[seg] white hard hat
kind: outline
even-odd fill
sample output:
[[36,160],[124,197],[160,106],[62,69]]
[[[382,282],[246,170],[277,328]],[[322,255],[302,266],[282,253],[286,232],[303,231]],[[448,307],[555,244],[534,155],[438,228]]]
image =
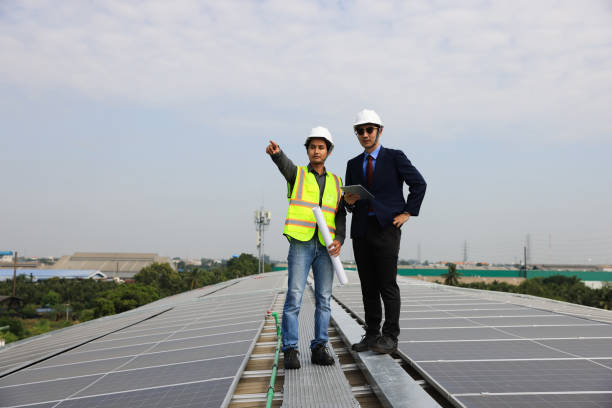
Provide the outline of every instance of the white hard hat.
[[331,134],[327,128],[320,126],[312,128],[310,135],[306,138],[305,145],[307,148],[311,138],[320,138],[324,139],[329,142],[328,154],[333,149],[334,143]]
[[383,125],[382,121],[377,113],[374,110],[364,109],[358,113],[354,123],[353,127],[364,124],[374,124],[379,125],[381,128]]

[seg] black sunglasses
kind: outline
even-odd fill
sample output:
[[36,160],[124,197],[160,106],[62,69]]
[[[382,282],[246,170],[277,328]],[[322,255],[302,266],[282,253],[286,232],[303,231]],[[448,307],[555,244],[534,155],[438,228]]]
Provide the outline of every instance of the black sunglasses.
[[378,127],[371,127],[372,126],[368,127],[355,129],[355,134],[362,136],[364,135],[364,132],[369,134],[373,132],[376,129],[378,129]]

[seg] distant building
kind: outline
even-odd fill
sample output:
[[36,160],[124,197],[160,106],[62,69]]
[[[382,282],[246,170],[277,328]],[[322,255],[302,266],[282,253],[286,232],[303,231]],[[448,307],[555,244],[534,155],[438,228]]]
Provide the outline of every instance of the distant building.
[[[107,275],[98,270],[71,270],[49,269],[17,269],[16,273],[18,276],[22,275],[27,277],[31,277],[33,281],[55,278],[74,279],[107,279]],[[13,279],[14,269],[5,268],[0,270],[0,281]]]
[[[36,268],[40,265],[38,261],[18,261],[18,268]],[[5,261],[1,259],[0,260],[0,268],[11,268],[14,266],[14,262],[12,258],[12,256],[10,261]]]
[[598,271],[605,270],[605,266],[600,265],[582,264],[537,264],[538,269],[549,270],[566,270],[570,271],[574,270],[583,271]]
[[9,309],[14,309],[22,306],[22,301],[20,298],[11,296],[0,296],[0,310],[4,309],[8,310]]
[[80,252],[73,255],[61,257],[52,267],[53,269],[72,270],[96,270],[101,272],[110,278],[133,279],[136,274],[143,268],[149,266],[154,263],[168,263],[175,267],[168,257],[161,257],[153,253],[82,253]]

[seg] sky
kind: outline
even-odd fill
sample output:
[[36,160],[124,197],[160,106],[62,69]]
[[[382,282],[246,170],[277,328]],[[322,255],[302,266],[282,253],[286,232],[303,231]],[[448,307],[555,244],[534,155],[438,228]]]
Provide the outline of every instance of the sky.
[[[17,250],[25,256],[59,256],[81,251],[155,252],[165,256],[220,258],[257,251],[254,212],[262,206],[273,214],[265,236],[265,252],[274,260],[285,260],[289,245],[281,233],[287,208],[285,181],[264,150],[273,139],[297,165],[307,164],[303,142],[313,126],[327,126],[336,146],[325,167],[344,177],[347,160],[362,152],[350,125],[362,108],[376,109],[385,124],[382,145],[403,150],[429,184],[419,217],[412,217],[403,228],[400,258],[436,261],[469,261],[518,262],[528,242],[530,262],[581,263],[612,263],[612,3],[608,1],[309,1],[86,1],[2,0],[0,4],[0,200],[0,250]],[[354,259],[350,238],[340,253],[343,260]]]

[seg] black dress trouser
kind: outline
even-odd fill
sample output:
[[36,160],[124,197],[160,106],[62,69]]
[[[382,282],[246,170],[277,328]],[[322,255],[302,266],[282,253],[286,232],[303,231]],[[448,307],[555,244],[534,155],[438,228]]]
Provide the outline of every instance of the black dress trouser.
[[399,321],[401,302],[400,290],[397,284],[397,266],[401,235],[401,229],[391,225],[382,229],[375,216],[368,216],[368,228],[366,236],[353,239],[353,250],[361,285],[362,295],[365,312],[366,332],[370,334],[379,333],[382,317],[381,298],[384,305],[385,315],[385,320],[382,330],[382,334],[397,340],[400,332]]

